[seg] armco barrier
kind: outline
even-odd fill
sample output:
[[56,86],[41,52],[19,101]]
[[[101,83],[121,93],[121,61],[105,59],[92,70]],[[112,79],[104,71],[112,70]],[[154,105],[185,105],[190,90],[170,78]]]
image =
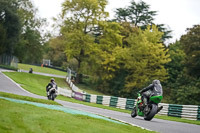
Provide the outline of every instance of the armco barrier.
[[89,94],[85,94],[85,100],[86,102],[90,102],[90,99],[91,95]]
[[68,97],[72,97],[72,91],[71,90],[63,89],[59,87],[58,88],[58,94],[61,95]]
[[86,100],[84,98],[84,94],[83,94],[79,92],[72,92],[74,93],[73,98],[78,100],[82,101]]
[[159,106],[163,106],[163,109],[157,114],[164,115],[168,115],[168,112],[169,104],[161,103],[159,103]]
[[110,107],[116,107],[118,101],[118,97],[111,96],[110,101]]
[[96,103],[97,99],[97,95],[91,95],[90,100],[91,103]]
[[110,102],[111,96],[103,96],[103,99],[102,104],[106,106],[109,106],[110,104]]
[[[62,95],[75,98],[75,99],[83,101],[88,102],[105,105],[105,106],[109,106],[122,109],[131,110],[136,103],[136,99],[132,99],[116,97],[112,96],[101,96],[97,95],[85,94],[77,87],[72,83],[70,79],[67,78],[66,81],[68,84],[72,89],[72,91],[61,90],[59,93]],[[166,115],[176,117],[184,118],[194,120],[200,120],[200,106],[192,105],[183,105],[173,104],[159,103],[158,107],[159,106],[163,106],[163,108],[158,114],[162,115]]]
[[126,107],[126,98],[118,98],[117,106],[116,107],[121,109],[125,109]]
[[182,111],[182,105],[178,105],[170,104],[168,108],[168,116],[181,117]]
[[197,114],[197,120],[200,120],[200,106],[198,106],[198,110],[197,112],[198,116]]
[[102,104],[103,100],[103,96],[97,96],[97,99],[96,103],[98,104]]
[[135,104],[135,101],[137,100],[134,99],[127,99],[125,109],[129,110],[133,110],[132,109]]

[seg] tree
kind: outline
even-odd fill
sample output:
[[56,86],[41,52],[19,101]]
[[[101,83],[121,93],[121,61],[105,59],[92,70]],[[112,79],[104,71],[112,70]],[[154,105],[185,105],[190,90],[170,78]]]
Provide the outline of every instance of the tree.
[[177,41],[173,44],[170,44],[169,47],[169,52],[171,60],[170,62],[166,64],[166,68],[168,68],[169,79],[168,80],[170,83],[171,84],[176,82],[176,78],[177,79],[179,74],[182,73],[183,70],[185,66],[184,64],[185,58],[185,54],[183,50],[179,41]]
[[8,0],[10,1],[5,0],[1,0],[0,3],[0,27],[1,31],[0,38],[0,54],[4,53],[8,54],[12,54],[14,53],[14,49],[18,41],[19,33],[20,35],[21,26],[20,19],[17,13],[18,8],[17,5],[16,0]]
[[168,70],[169,76],[169,78],[166,83],[165,82],[167,88],[167,92],[169,96],[168,100],[169,99],[171,103],[180,104],[200,104],[199,101],[200,101],[199,97],[200,93],[199,86],[200,88],[199,79],[200,81],[199,72],[199,67],[198,62],[199,64],[199,58],[198,51],[200,51],[199,46],[200,46],[199,41],[200,41],[199,37],[200,25],[196,25],[192,28],[187,29],[187,34],[183,35],[180,40],[175,43],[170,45],[169,47],[169,51],[171,58],[171,62],[170,62],[165,66]]
[[119,21],[123,21],[127,22],[127,20],[128,20],[136,26],[145,26],[150,24],[154,24],[153,23],[154,18],[152,18],[156,15],[156,11],[149,11],[150,7],[149,5],[142,1],[141,1],[137,3],[133,0],[131,3],[131,5],[127,8],[117,8],[115,12],[116,14],[116,19]]
[[44,32],[42,32],[42,26],[46,24],[46,20],[41,18],[37,17],[37,11],[39,11],[35,8],[30,0],[18,0],[18,3],[19,7],[17,11],[19,18],[20,16],[20,21],[22,26],[19,38],[19,41],[16,48],[15,47],[15,52],[14,54],[19,58],[20,62],[27,63],[41,63],[42,58],[44,53],[42,52],[44,51],[43,47],[44,41],[45,43],[44,36]]
[[[148,25],[155,25],[153,21],[154,20],[154,16],[156,16],[157,11],[151,11],[150,9],[150,5],[146,4],[145,2],[141,1],[137,3],[133,0],[131,3],[131,5],[126,8],[117,8],[115,12],[115,17],[114,21],[121,22],[121,23],[126,22],[126,23],[129,22],[134,26],[137,27],[142,27],[140,28],[144,30],[146,29]],[[165,33],[162,35],[162,39],[161,39],[163,42],[172,37],[170,34],[172,32],[166,28],[164,24],[158,24],[156,25],[159,30],[160,31]]]
[[66,47],[65,46],[63,42],[63,40],[62,36],[57,36],[59,37],[51,38],[49,41],[46,45],[47,45],[49,46],[45,46],[49,49],[45,52],[47,52],[45,56],[46,56],[46,58],[50,59],[52,63],[52,65],[57,66],[62,66],[67,62],[67,58],[65,52]]
[[186,60],[185,62],[188,72],[191,76],[199,78],[200,76],[200,45],[200,25],[194,25],[194,27],[192,28],[188,28],[187,30],[187,34],[181,36],[180,42],[186,55]]
[[78,84],[81,80],[81,65],[85,58],[86,59],[87,59],[95,45],[94,38],[92,35],[92,31],[98,23],[104,19],[109,15],[106,11],[105,13],[105,7],[107,3],[107,0],[67,0],[63,3],[62,16],[64,23],[61,30],[62,35],[65,37],[66,50],[65,50],[68,60],[72,58],[75,58],[78,62],[78,69],[76,81]]
[[166,80],[167,78],[167,72],[164,66],[164,65],[170,61],[169,54],[166,54],[168,50],[164,48],[164,47],[159,41],[162,35],[162,33],[158,31],[158,30],[155,25],[154,27],[153,25],[151,29],[149,25],[145,31],[140,30],[139,28],[137,32],[131,34],[127,40],[130,46],[130,48],[128,49],[125,67],[128,70],[129,74],[126,78],[126,80],[125,91],[130,92],[134,91],[136,92],[140,87],[140,89],[145,86],[149,83],[154,79],[158,79],[162,81]]
[[169,48],[168,54],[169,52],[171,61],[166,64],[165,66],[167,70],[169,78],[168,79],[164,81],[162,85],[163,85],[165,89],[164,92],[164,96],[166,101],[172,103],[177,103],[175,102],[177,98],[175,95],[177,94],[177,89],[178,89],[180,85],[177,80],[183,72],[185,67],[184,63],[185,59],[185,54],[181,46],[180,41],[176,41],[175,43],[169,45],[168,50]]

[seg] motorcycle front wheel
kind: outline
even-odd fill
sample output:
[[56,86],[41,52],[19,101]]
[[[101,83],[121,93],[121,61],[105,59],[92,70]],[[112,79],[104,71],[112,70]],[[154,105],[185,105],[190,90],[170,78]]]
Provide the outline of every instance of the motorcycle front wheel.
[[152,120],[152,119],[155,115],[157,112],[158,106],[156,104],[152,104],[150,108],[149,106],[149,111],[146,113],[144,113],[144,119],[149,121]]
[[131,112],[131,117],[133,117],[133,118],[137,116],[137,111],[135,106],[134,106]]

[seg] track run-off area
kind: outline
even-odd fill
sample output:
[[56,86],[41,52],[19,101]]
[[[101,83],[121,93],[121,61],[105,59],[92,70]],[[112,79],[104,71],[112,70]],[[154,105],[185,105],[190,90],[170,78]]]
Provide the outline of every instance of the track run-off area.
[[[172,121],[158,119],[154,118],[150,121],[146,121],[141,117],[137,116],[136,118],[132,118],[129,113],[124,113],[105,109],[94,107],[84,105],[76,103],[73,103],[56,99],[55,101],[63,105],[63,107],[64,107],[76,110],[90,113],[110,118],[125,123],[131,124],[131,125],[140,127],[145,129],[154,131],[162,133],[199,133],[200,131],[200,126],[198,125],[184,123]],[[19,95],[27,96],[35,98],[43,99],[47,99],[46,97],[37,95],[29,92],[25,90],[16,83],[11,79],[4,75],[1,71],[5,71],[4,69],[0,69],[0,91]]]

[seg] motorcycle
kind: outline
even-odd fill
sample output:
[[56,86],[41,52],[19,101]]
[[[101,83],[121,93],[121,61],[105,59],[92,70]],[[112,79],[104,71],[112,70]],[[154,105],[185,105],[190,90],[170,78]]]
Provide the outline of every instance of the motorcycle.
[[51,88],[49,91],[47,96],[48,100],[53,100],[53,102],[56,97],[57,97],[58,93],[56,88]]
[[131,117],[133,117],[133,118],[137,116],[137,115],[140,116],[144,117],[144,119],[148,121],[152,120],[155,115],[162,109],[162,106],[158,108],[158,103],[160,103],[163,98],[163,96],[159,95],[156,96],[152,95],[150,97],[148,101],[146,106],[144,105],[141,94],[139,93],[137,93],[138,95],[136,106],[134,106],[131,113]]

